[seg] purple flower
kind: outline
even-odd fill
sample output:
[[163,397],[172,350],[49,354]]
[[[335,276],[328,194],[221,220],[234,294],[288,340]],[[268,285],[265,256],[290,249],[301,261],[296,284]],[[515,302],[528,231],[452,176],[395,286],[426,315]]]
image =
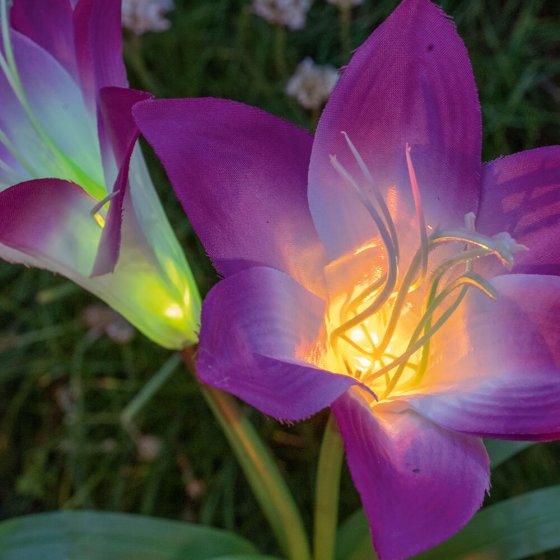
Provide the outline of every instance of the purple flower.
[[196,341],[199,316],[199,298],[190,270],[164,214],[136,143],[139,133],[131,113],[133,104],[151,97],[145,93],[128,89],[121,50],[120,0],[15,0],[9,13],[6,0],[0,1],[0,258],[61,273],[102,298],[146,334],[164,347],[179,348]]
[[236,395],[265,413],[284,420],[301,420],[331,405],[343,437],[350,469],[370,522],[374,546],[382,559],[403,559],[441,542],[463,526],[479,507],[489,486],[489,463],[481,437],[538,440],[556,439],[560,432],[560,204],[560,147],[547,147],[502,158],[481,167],[481,116],[468,54],[450,19],[428,0],[405,0],[358,50],[341,77],[321,117],[315,137],[277,118],[239,103],[215,99],[144,101],[133,109],[139,126],[162,160],[185,210],[219,272],[225,277],[209,294],[203,307],[198,366],[202,380]]

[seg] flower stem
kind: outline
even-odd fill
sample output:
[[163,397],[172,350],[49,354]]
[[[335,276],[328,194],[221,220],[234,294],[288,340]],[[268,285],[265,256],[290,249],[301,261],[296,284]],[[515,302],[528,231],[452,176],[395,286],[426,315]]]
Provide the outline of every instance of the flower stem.
[[[289,560],[310,560],[309,545],[301,517],[293,498],[269,451],[232,396],[215,388],[199,383],[199,388],[223,431],[247,479],[260,506],[270,525],[283,552]],[[194,346],[183,351],[182,355],[188,369],[196,376],[196,370],[193,357]]]
[[143,88],[157,96],[160,92],[160,87],[150,72],[145,62],[142,50],[141,38],[133,34],[129,39],[130,40],[124,42],[124,48],[123,52],[126,63],[133,69]]
[[351,26],[351,6],[345,6],[340,8],[340,39],[342,51],[345,58],[349,58],[351,54],[350,44]]
[[285,79],[287,74],[286,63],[286,29],[280,25],[276,26],[274,41],[274,51],[276,72],[279,78]]
[[333,560],[334,556],[338,513],[339,489],[341,469],[344,452],[342,441],[332,413],[325,427],[320,453],[317,471],[315,505],[314,528],[314,560]]

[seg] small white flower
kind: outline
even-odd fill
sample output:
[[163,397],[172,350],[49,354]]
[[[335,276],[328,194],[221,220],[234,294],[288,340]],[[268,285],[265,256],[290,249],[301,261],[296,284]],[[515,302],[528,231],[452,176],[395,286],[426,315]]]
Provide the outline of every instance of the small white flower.
[[148,31],[159,32],[167,30],[171,24],[169,20],[163,16],[174,8],[174,4],[173,0],[123,0],[122,5],[122,18],[123,26],[138,36]]
[[306,16],[311,6],[311,0],[253,0],[253,9],[255,13],[272,23],[285,26],[290,29],[295,30],[304,28],[306,21]]
[[334,87],[338,79],[339,75],[338,71],[331,65],[316,65],[311,58],[307,57],[298,65],[295,73],[288,82],[285,90],[287,94],[295,98],[305,109],[319,109],[328,98]]
[[149,462],[155,461],[160,456],[163,446],[161,439],[156,436],[148,434],[140,434],[136,441],[138,453],[139,457],[143,460]]
[[363,0],[327,0],[327,2],[340,8],[349,8],[353,6],[357,6],[363,4]]

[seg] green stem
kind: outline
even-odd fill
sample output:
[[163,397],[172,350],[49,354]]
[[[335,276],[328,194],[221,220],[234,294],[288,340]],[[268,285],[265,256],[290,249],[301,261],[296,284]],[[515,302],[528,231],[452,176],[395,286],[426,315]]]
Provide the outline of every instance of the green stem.
[[133,34],[129,39],[130,40],[124,42],[124,48],[123,52],[126,63],[133,69],[143,88],[157,96],[160,92],[160,87],[158,83],[151,74],[145,62],[142,50],[141,38]]
[[[310,560],[309,545],[301,517],[293,498],[270,453],[247,418],[243,413],[233,397],[222,391],[200,383],[199,388],[219,423],[246,477],[263,512],[271,526],[283,552],[289,560]],[[187,367],[194,375],[196,371],[193,358],[194,348],[192,347],[181,352]]]
[[342,50],[343,54],[346,59],[350,58],[351,53],[350,46],[351,24],[351,6],[345,6],[340,8],[340,38]]
[[286,54],[285,50],[286,46],[286,33],[285,28],[280,25],[276,26],[274,46],[275,64],[277,74],[281,79],[285,79],[287,74],[286,63]]
[[339,491],[341,469],[344,452],[342,441],[333,415],[331,414],[325,428],[318,464],[316,486],[314,528],[314,560],[333,560],[334,556],[338,513]]

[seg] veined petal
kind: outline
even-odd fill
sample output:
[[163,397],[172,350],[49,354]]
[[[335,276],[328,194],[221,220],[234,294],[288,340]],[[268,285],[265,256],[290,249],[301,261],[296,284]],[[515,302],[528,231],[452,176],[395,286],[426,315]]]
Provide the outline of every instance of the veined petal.
[[113,151],[118,167],[120,167],[123,161],[127,158],[131,143],[133,143],[138,139],[140,132],[133,117],[132,110],[135,104],[153,97],[150,93],[127,88],[115,87],[103,87],[99,93],[99,106],[104,124],[104,132]]
[[325,303],[309,292],[287,275],[274,269],[263,267],[253,267],[226,278],[211,290],[203,305],[198,362],[198,372],[202,381],[234,394],[264,413],[283,420],[302,420],[327,406],[356,382],[351,377],[328,372],[314,365],[321,357]]
[[14,0],[10,15],[13,28],[25,35],[48,52],[73,76],[77,79],[78,75],[77,71],[73,27],[73,8],[68,0],[25,0]]
[[74,11],[74,28],[77,60],[81,79],[82,87],[86,100],[91,108],[95,107],[98,90],[107,86],[127,87],[126,72],[122,56],[121,0],[77,0]]
[[496,277],[491,281],[499,295],[496,301],[474,292],[465,303],[463,312],[441,336],[434,339],[434,350],[424,384],[415,396],[404,398],[414,410],[445,428],[486,437],[505,439],[549,440],[560,436],[560,325],[558,318],[560,311],[560,277],[516,274]]
[[464,214],[476,210],[479,194],[481,143],[481,120],[476,88],[467,52],[451,21],[441,9],[427,0],[404,0],[384,23],[378,27],[356,52],[337,84],[319,122],[312,151],[309,178],[309,201],[314,222],[331,258],[335,259],[349,253],[368,242],[376,232],[375,226],[353,189],[335,172],[330,161],[331,154],[356,178],[369,198],[374,201],[372,187],[366,181],[342,134],[346,132],[367,166],[377,189],[384,195],[400,235],[406,240],[411,230],[417,232],[414,216],[414,206],[406,160],[405,147],[409,143],[427,224],[433,227],[463,224]]
[[[0,71],[0,97],[2,104],[0,115],[0,141],[18,162],[20,170],[25,170],[24,176],[18,176],[19,181],[35,178],[54,177],[74,181],[81,185],[92,195],[101,197],[105,195],[105,190],[99,156],[95,119],[86,109],[79,87],[68,73],[49,53],[26,37],[13,30],[11,36],[18,72],[23,90],[15,94],[4,73]],[[29,113],[23,108],[21,96],[29,103]]]
[[[106,164],[106,172],[116,165],[119,170],[112,192],[115,197],[111,199],[106,222],[93,271],[94,275],[106,274],[113,271],[118,258],[121,239],[121,227],[124,209],[125,194],[128,188],[128,176],[131,156],[139,135],[139,131],[132,116],[132,108],[137,102],[151,98],[150,94],[144,92],[123,88],[110,87],[101,89],[99,106],[102,117],[102,126],[100,126],[102,151],[111,161]],[[130,205],[126,212],[134,212]]]
[[481,440],[447,431],[411,411],[397,413],[379,412],[377,407],[372,408],[368,398],[360,389],[352,389],[334,403],[333,408],[345,445],[347,459],[354,482],[359,492],[369,521],[374,546],[381,560],[402,560],[438,544],[460,529],[481,506],[485,492],[489,486],[489,460]]
[[176,100],[149,101],[135,106],[134,113],[141,130],[162,161],[177,194],[193,226],[220,273],[229,275],[254,265],[267,265],[286,272],[314,292],[321,293],[324,250],[313,225],[307,204],[306,192],[307,172],[312,139],[309,134],[278,118],[242,104],[220,99],[186,99]]
[[19,184],[0,192],[0,257],[10,261],[38,267],[62,274],[104,300],[157,343],[168,348],[179,349],[196,342],[198,326],[198,294],[192,291],[179,292],[179,286],[162,273],[162,265],[155,257],[141,230],[135,229],[130,221],[124,220],[122,234],[125,241],[122,246],[119,260],[113,273],[91,278],[90,274],[101,235],[101,229],[90,212],[95,203],[78,185],[56,179],[42,179]]
[[7,189],[0,193],[0,243],[13,251],[4,254],[0,247],[0,256],[10,260],[14,259],[14,250],[22,254],[22,263],[31,264],[23,255],[33,259],[38,266],[67,275],[72,274],[88,275],[91,270],[95,253],[101,234],[101,229],[90,214],[95,202],[79,186],[69,182],[56,179],[43,179],[21,183]]
[[[482,180],[482,196],[477,218],[477,229],[483,233],[491,235],[506,231],[519,243],[527,246],[529,251],[516,253],[514,272],[525,273],[560,275],[560,191],[560,146],[550,146],[522,152],[492,161],[483,167]],[[484,259],[476,268],[488,274],[499,274],[504,270],[495,259]]]

